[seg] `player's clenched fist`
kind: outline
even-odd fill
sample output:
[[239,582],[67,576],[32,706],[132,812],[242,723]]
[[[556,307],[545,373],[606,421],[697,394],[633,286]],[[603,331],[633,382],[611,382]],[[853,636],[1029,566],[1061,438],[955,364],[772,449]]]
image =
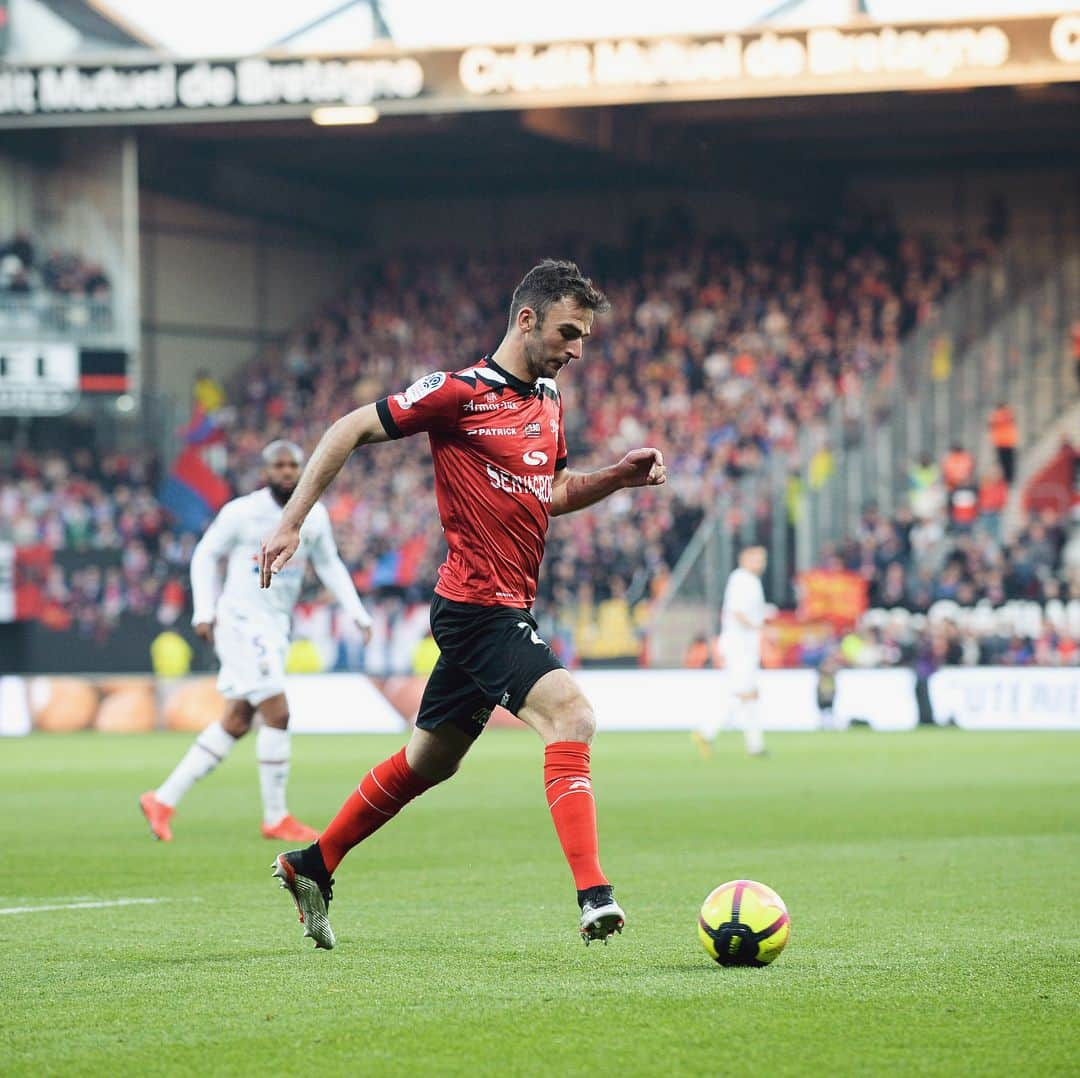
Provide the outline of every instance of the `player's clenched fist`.
[[656,448],[649,447],[634,450],[626,454],[617,467],[626,487],[661,485],[666,482],[666,469],[661,451]]
[[282,525],[262,544],[260,556],[260,586],[264,589],[270,586],[273,575],[280,571],[299,547],[300,539],[299,529]]

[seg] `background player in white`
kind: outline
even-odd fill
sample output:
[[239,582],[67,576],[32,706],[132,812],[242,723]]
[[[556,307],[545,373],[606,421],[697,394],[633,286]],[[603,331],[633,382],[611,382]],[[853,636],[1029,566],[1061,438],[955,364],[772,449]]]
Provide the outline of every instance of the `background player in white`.
[[[292,613],[301,590],[306,565],[309,560],[322,582],[366,634],[372,621],[358,597],[348,571],[338,555],[327,510],[317,503],[303,525],[298,553],[275,582],[285,586],[263,591],[259,583],[259,555],[263,537],[277,527],[284,507],[297,484],[304,457],[299,446],[287,441],[274,441],[262,453],[268,485],[225,504],[191,555],[194,631],[214,645],[221,665],[217,686],[228,703],[224,718],[207,726],[159,789],[142,794],[140,805],[154,835],[165,842],[172,839],[170,822],[176,805],[192,784],[214,770],[251,726],[257,710],[263,720],[255,741],[263,806],[262,834],[267,838],[311,842],[318,833],[290,816],[285,799],[291,754],[288,705],[284,692],[284,671]],[[219,560],[227,559],[225,585],[219,597]]]
[[[736,725],[743,730],[747,751],[752,755],[762,755],[766,751],[758,713],[761,635],[766,615],[766,604],[761,581],[767,562],[767,552],[763,546],[751,546],[740,551],[738,567],[730,574],[724,592],[722,614],[721,648],[734,700]],[[693,736],[703,755],[708,755],[720,722],[714,717],[709,717]]]

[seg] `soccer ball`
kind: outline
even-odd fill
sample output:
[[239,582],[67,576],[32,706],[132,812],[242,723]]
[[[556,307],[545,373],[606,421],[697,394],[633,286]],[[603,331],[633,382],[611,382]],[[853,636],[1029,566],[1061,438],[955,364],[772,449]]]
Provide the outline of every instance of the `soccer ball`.
[[698,921],[698,934],[704,949],[713,960],[724,966],[765,966],[778,957],[788,941],[791,929],[789,916],[784,902],[776,892],[763,884],[747,880],[735,880],[723,884],[711,892],[703,903]]

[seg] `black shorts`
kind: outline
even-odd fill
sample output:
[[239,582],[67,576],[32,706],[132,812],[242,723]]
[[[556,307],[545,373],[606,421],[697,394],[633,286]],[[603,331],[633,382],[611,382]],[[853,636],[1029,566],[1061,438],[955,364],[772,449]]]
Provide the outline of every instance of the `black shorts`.
[[429,731],[449,721],[474,738],[481,733],[494,707],[500,705],[516,715],[533,686],[544,674],[564,667],[547,643],[538,636],[536,620],[527,609],[459,603],[436,594],[431,607],[430,625],[441,654],[424,690],[416,725]]

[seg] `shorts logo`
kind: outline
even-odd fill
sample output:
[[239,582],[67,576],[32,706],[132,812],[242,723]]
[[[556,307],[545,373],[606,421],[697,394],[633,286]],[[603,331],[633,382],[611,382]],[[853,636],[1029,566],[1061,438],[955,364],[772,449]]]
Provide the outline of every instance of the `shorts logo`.
[[546,646],[546,642],[538,636],[537,632],[529,624],[519,620],[517,627],[525,630],[530,633],[531,643],[539,645]]
[[502,695],[500,702],[500,706],[506,707],[509,701],[510,697],[509,690]]
[[523,431],[525,438],[539,438],[541,435],[541,424],[538,422],[530,422],[525,425]]
[[528,465],[538,467],[547,464],[549,458],[546,453],[539,450],[529,450],[522,455],[523,462]]
[[490,708],[481,708],[474,712],[470,717],[470,721],[478,726],[482,729],[486,724],[490,718],[492,712]]
[[409,410],[412,405],[438,389],[446,382],[446,372],[436,372],[425,376],[414,383],[402,393],[396,394],[394,400],[402,410]]

